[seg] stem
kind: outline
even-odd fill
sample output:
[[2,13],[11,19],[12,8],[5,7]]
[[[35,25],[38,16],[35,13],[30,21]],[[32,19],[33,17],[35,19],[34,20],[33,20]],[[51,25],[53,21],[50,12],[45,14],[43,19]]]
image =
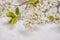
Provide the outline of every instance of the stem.
[[[21,6],[27,3],[29,1],[26,1],[20,4],[21,5],[16,5],[12,4],[12,6]],[[0,6],[4,5],[5,4],[0,4]],[[4,3],[7,4],[9,3]]]

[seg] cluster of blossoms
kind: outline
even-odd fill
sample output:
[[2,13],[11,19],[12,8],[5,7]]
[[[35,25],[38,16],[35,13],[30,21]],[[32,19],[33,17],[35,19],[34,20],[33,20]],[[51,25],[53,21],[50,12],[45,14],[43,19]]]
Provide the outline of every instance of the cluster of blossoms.
[[[2,15],[5,16],[10,18],[12,19],[8,22],[11,24],[15,24],[20,20],[24,21],[24,23],[25,27],[29,27],[32,28],[36,26],[37,24],[39,26],[44,24],[53,23],[60,24],[60,14],[58,13],[57,12],[57,7],[56,6],[58,5],[58,1],[56,0],[55,1],[49,0],[29,0],[27,3],[21,6],[17,6],[10,4],[12,3],[7,3],[5,4],[4,2],[4,5],[0,6],[1,10],[0,8],[0,14],[2,14],[1,17]],[[6,16],[6,15],[7,15],[8,16]]]

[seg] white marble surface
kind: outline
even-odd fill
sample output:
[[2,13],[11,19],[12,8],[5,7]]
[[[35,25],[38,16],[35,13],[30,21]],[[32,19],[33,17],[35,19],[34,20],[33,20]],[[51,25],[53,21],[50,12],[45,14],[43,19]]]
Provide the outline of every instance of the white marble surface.
[[[53,30],[52,29],[57,25],[53,24],[47,24],[43,26],[39,27],[41,28],[36,29],[33,31],[27,31],[23,28],[25,27],[23,26],[21,21],[20,21],[15,25],[14,26],[9,24],[7,24],[8,20],[7,22],[8,18],[3,18],[1,19],[0,20],[0,40],[60,40],[60,33],[56,31],[58,30],[57,29]],[[53,28],[53,26],[54,26],[54,27]],[[12,29],[11,30],[11,28],[12,28]]]

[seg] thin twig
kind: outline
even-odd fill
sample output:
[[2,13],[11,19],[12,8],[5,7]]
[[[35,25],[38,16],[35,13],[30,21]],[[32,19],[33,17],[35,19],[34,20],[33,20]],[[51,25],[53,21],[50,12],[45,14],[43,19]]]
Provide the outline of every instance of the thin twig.
[[57,13],[59,13],[60,1],[58,1],[57,9]]
[[[12,4],[10,5],[15,6],[21,6],[27,3],[29,1],[26,1],[18,5]],[[0,4],[1,7],[3,4]],[[9,3],[4,3],[7,4]]]

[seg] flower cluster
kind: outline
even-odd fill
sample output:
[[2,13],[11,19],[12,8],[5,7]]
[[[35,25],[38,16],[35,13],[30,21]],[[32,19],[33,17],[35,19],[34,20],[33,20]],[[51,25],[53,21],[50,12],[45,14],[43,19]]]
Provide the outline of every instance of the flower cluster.
[[[59,4],[57,4],[57,0],[53,1],[49,0],[30,0],[27,2],[28,3],[21,6],[19,6],[15,7],[17,6],[12,6],[12,4],[11,3],[7,3],[7,6],[6,4],[1,6],[0,7],[1,7],[0,14],[2,13],[2,16],[4,12],[6,17],[12,18],[11,19],[9,22],[9,23],[14,24],[15,24],[20,20],[24,21],[25,28],[26,27],[28,27],[32,28],[36,26],[36,25],[40,25],[39,26],[43,24],[54,23],[60,24],[60,14],[58,13],[57,12],[57,7],[55,7]],[[27,8],[25,7],[27,6]],[[27,4],[28,4],[29,5],[27,5]],[[6,16],[6,15],[7,15],[8,16]]]

